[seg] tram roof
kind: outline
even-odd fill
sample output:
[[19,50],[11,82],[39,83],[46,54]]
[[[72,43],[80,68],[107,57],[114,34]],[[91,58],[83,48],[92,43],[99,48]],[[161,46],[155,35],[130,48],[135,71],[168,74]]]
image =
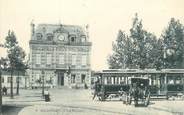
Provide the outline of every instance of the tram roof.
[[127,74],[125,73],[130,74],[134,74],[138,73],[143,74],[147,74],[162,73],[177,73],[184,74],[184,69],[164,69],[160,70],[152,69],[146,69],[142,70],[138,69],[106,69],[99,72],[96,72],[96,74],[109,74],[107,73],[112,74],[122,74],[120,73],[124,74],[122,73]]

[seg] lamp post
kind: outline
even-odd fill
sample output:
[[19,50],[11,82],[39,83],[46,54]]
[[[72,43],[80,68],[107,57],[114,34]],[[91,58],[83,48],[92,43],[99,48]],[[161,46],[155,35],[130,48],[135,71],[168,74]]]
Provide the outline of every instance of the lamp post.
[[45,73],[43,69],[42,71],[42,96],[44,96],[44,73]]

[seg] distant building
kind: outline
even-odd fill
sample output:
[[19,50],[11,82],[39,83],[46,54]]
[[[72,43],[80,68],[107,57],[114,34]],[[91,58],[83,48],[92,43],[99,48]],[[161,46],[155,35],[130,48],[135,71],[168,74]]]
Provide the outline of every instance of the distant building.
[[[19,72],[19,73],[16,71],[14,71],[13,74],[13,88],[16,88],[17,87],[18,79],[19,81],[19,86],[20,88],[24,88],[27,87],[27,77],[24,72]],[[11,73],[6,71],[2,71],[2,87],[4,87],[4,86],[8,88],[10,88],[11,77]]]
[[30,67],[29,74],[30,82],[30,86],[35,87],[41,86],[42,81],[44,75],[44,81],[46,86],[59,86],[80,87],[84,87],[84,83],[85,84],[90,87],[90,75],[91,77],[90,60],[91,47],[92,43],[89,40],[87,28],[83,28],[79,26],[69,25],[65,25],[43,24],[39,24],[39,25],[35,27],[35,25],[31,24],[32,28],[31,39],[29,43],[30,49],[30,56],[29,63]]

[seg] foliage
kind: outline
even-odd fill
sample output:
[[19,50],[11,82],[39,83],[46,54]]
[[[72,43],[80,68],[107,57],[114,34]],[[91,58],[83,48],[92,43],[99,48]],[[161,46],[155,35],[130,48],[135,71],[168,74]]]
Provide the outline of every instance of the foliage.
[[[8,68],[9,66],[9,70],[11,73],[11,83],[10,81],[11,87],[11,98],[13,98],[13,73],[16,69],[17,70],[19,74],[19,71],[25,71],[26,67],[25,62],[24,64],[25,56],[26,55],[23,49],[19,46],[18,47],[18,42],[15,35],[13,31],[9,31],[7,37],[5,39],[5,46],[7,49],[7,54],[8,54],[7,58],[9,62]],[[18,92],[19,88],[19,80],[17,83],[17,95],[19,91]]]
[[165,55],[165,68],[182,68],[183,57],[184,45],[184,28],[182,24],[181,24],[179,20],[174,20],[176,19],[172,18],[171,19],[168,26],[164,31],[162,35],[163,43],[164,43]]
[[25,62],[24,62],[26,54],[25,53],[23,49],[19,46],[18,47],[18,42],[15,35],[13,31],[9,31],[8,34],[8,35],[5,40],[6,40],[5,45],[5,46],[7,49],[9,63],[9,67],[14,70],[22,70],[26,68]]
[[113,51],[114,51],[112,55],[109,57],[108,61],[111,69],[126,68],[131,68],[133,64],[133,58],[132,60],[133,56],[132,52],[133,50],[133,44],[131,40],[125,33],[120,30],[118,34],[118,36],[116,42],[117,43],[113,43]]
[[141,69],[150,68],[154,68],[158,69],[162,68],[163,62],[163,47],[162,43],[163,43],[161,39],[157,39],[155,35],[143,29],[142,21],[138,19],[138,17],[136,13],[134,20],[133,18],[133,24],[131,29],[130,30],[130,35],[126,35],[124,32],[120,31],[119,31],[117,39],[115,43],[113,43],[113,54],[109,56],[108,62],[111,69],[128,68],[137,68]]

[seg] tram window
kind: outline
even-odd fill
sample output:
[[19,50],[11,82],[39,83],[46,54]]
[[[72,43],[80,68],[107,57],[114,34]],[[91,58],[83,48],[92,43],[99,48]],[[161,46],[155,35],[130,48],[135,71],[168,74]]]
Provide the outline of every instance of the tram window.
[[169,84],[174,84],[174,80],[172,79],[170,79],[168,83]]
[[107,84],[111,84],[111,78],[109,77],[107,77]]
[[177,75],[175,83],[178,84],[182,83],[181,82],[181,78],[182,77],[178,76]]

